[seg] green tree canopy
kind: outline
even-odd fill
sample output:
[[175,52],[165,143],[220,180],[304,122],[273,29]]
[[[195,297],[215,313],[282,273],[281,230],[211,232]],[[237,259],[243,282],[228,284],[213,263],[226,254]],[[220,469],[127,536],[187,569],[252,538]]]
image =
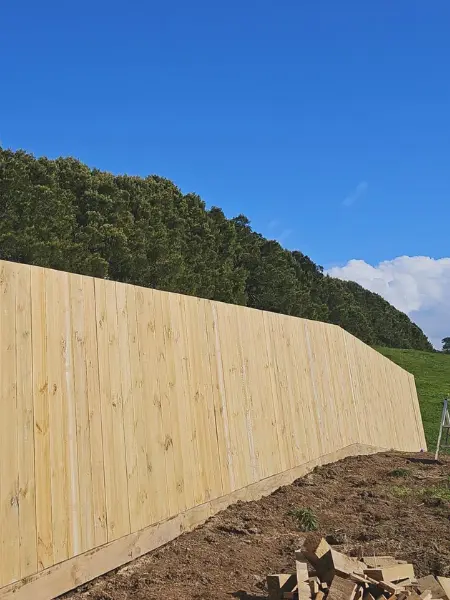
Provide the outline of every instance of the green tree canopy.
[[327,321],[341,326],[367,343],[402,348],[433,349],[425,335],[410,319],[379,296],[354,283],[341,281],[324,275],[322,268],[301,252],[284,249],[277,241],[266,239],[252,229],[249,221],[243,214],[228,220],[219,207],[207,208],[201,198],[193,193],[183,194],[170,180],[154,175],[143,178],[125,175],[119,176],[93,169],[72,158],[38,159],[22,151],[14,151],[0,149],[0,258],[74,272],[223,301],[305,318]]

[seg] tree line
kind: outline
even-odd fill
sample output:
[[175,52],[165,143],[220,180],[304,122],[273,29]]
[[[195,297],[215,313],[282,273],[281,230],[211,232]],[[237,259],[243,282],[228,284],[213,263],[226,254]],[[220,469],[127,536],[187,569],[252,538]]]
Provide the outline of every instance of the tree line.
[[144,177],[113,174],[90,168],[74,158],[37,158],[23,151],[0,149],[0,258],[207,298],[305,318],[330,322],[341,326],[368,344],[431,350],[431,345],[420,328],[381,297],[352,282],[344,282],[324,274],[322,268],[301,252],[284,249],[277,241],[267,239],[252,229],[249,221],[243,214],[229,220],[219,207],[207,208],[201,198],[193,193],[183,194],[170,180],[154,175]]

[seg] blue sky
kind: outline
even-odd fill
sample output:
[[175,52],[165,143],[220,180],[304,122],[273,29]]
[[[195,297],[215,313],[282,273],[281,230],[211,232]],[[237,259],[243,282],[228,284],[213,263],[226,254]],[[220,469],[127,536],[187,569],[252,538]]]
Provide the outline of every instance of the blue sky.
[[437,258],[449,257],[450,123],[450,3],[446,0],[340,0],[229,1],[220,3],[203,0],[128,3],[102,0],[66,2],[19,0],[2,5],[0,48],[2,59],[0,140],[3,146],[25,149],[42,156],[71,155],[101,169],[145,175],[153,172],[173,180],[185,191],[199,192],[208,205],[220,205],[228,216],[245,213],[257,230],[305,253],[327,268],[342,267],[354,258],[376,266],[404,255]]

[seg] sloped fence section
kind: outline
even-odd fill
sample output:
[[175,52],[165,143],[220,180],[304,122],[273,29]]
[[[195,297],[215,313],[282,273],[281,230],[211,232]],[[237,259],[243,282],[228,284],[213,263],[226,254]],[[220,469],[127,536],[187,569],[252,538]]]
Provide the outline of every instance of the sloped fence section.
[[352,454],[388,449],[416,451],[426,447],[413,376],[336,326],[196,298],[20,264],[0,262],[0,599],[45,599],[53,597],[162,544],[193,527],[235,500],[256,498],[288,483],[317,465]]

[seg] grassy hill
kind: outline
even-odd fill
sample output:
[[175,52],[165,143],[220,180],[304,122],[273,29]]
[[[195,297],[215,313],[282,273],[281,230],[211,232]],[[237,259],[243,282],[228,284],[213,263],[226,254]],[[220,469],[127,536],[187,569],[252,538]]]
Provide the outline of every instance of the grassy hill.
[[423,422],[429,450],[435,450],[441,415],[443,398],[450,394],[450,355],[414,350],[404,350],[392,348],[376,348],[379,352],[415,376],[416,384],[419,397]]

